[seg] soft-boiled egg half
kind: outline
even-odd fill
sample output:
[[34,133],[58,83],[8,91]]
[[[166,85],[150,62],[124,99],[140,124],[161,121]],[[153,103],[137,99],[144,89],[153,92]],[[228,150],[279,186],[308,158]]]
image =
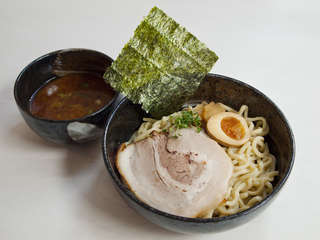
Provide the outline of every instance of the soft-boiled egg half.
[[250,136],[250,134],[246,120],[240,115],[236,113],[230,112],[221,112],[210,117],[206,124],[208,134],[217,141],[223,145],[228,146],[240,146],[247,142]]

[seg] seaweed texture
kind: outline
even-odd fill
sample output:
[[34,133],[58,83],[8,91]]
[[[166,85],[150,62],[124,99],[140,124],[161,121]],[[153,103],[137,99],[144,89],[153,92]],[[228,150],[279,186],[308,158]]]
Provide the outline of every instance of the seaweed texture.
[[182,27],[158,8],[154,7],[135,30],[134,35],[124,47],[118,57],[106,71],[104,75],[105,80],[116,90],[128,97],[132,102],[142,104],[142,108],[156,118],[169,114],[178,110],[181,106],[196,90],[205,76],[211,69],[214,64],[218,59],[217,55],[184,28]]

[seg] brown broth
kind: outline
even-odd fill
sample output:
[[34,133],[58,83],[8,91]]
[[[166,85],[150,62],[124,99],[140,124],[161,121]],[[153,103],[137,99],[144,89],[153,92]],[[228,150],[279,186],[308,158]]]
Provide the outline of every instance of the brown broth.
[[38,90],[31,99],[30,110],[32,114],[37,117],[52,120],[70,120],[80,118],[95,112],[105,106],[113,97],[115,93],[111,87],[104,82],[103,78],[90,74],[70,74],[65,76],[57,78],[51,81]]

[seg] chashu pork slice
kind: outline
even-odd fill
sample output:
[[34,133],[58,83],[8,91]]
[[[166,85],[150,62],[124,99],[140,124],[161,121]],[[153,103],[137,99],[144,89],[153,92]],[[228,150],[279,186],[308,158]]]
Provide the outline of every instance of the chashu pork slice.
[[118,169],[125,182],[140,200],[157,209],[172,214],[187,217],[199,217],[205,214],[212,209],[215,209],[224,198],[228,188],[228,183],[233,171],[233,166],[231,160],[225,152],[223,148],[210,138],[203,132],[198,133],[193,129],[187,128],[179,131],[179,138],[168,138],[166,134],[153,132],[152,136],[138,142],[127,145],[122,145],[118,151],[116,163]]

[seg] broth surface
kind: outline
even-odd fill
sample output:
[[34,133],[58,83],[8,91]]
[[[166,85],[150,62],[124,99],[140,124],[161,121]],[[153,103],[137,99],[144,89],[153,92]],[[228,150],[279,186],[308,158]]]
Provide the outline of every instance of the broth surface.
[[90,74],[71,74],[54,79],[42,87],[35,93],[31,99],[30,110],[33,115],[42,118],[52,120],[70,120],[80,118],[95,112],[102,108],[112,99],[115,94],[114,90],[109,85],[105,83],[103,78]]

